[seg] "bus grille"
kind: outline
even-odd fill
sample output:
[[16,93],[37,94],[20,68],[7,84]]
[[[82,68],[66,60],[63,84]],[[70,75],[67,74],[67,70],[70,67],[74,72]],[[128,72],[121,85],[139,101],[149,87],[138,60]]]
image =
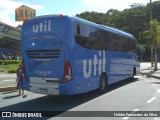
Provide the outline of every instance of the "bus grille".
[[51,50],[28,50],[26,51],[28,58],[44,59],[49,58],[58,58],[60,55],[60,50],[58,49],[55,49]]

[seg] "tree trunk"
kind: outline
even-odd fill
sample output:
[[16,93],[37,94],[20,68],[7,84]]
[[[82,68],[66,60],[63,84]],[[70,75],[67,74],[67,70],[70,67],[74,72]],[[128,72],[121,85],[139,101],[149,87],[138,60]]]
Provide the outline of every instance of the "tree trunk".
[[154,67],[154,71],[157,71],[158,67],[157,69],[157,44],[155,44],[154,47],[155,48],[154,55],[155,58],[154,59],[155,64]]
[[159,60],[159,54],[158,56],[159,52],[158,47],[157,49],[157,63]]
[[154,55],[153,57],[154,52],[153,54],[153,48],[151,48],[151,67],[153,67]]

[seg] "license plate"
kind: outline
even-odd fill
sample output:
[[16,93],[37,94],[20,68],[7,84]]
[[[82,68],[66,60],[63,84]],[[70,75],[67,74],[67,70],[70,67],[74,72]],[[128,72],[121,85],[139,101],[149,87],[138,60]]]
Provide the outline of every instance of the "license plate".
[[46,88],[40,88],[40,93],[47,94],[48,93],[48,89]]

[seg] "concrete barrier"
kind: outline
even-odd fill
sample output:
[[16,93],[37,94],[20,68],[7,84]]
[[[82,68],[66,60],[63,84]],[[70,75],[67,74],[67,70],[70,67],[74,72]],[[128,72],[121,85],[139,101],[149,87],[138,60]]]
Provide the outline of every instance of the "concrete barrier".
[[7,87],[0,87],[0,92],[8,91],[17,90],[17,87],[15,86],[9,86]]

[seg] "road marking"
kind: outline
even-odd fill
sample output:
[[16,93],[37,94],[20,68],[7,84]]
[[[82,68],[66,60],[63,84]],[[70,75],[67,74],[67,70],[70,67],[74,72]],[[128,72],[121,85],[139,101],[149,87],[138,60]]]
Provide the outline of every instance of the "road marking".
[[160,89],[157,89],[157,93],[160,93]]
[[146,103],[150,103],[158,97],[152,97],[151,99],[146,102]]
[[141,109],[135,109],[132,111],[139,111]]
[[[139,109],[135,109],[130,113],[136,113],[134,112],[141,110]],[[126,120],[130,118],[131,117],[124,117],[121,119]]]
[[121,119],[126,120],[130,118],[128,117],[125,117]]
[[152,84],[154,86],[158,86],[156,84]]
[[154,118],[154,120],[160,120],[160,118]]

